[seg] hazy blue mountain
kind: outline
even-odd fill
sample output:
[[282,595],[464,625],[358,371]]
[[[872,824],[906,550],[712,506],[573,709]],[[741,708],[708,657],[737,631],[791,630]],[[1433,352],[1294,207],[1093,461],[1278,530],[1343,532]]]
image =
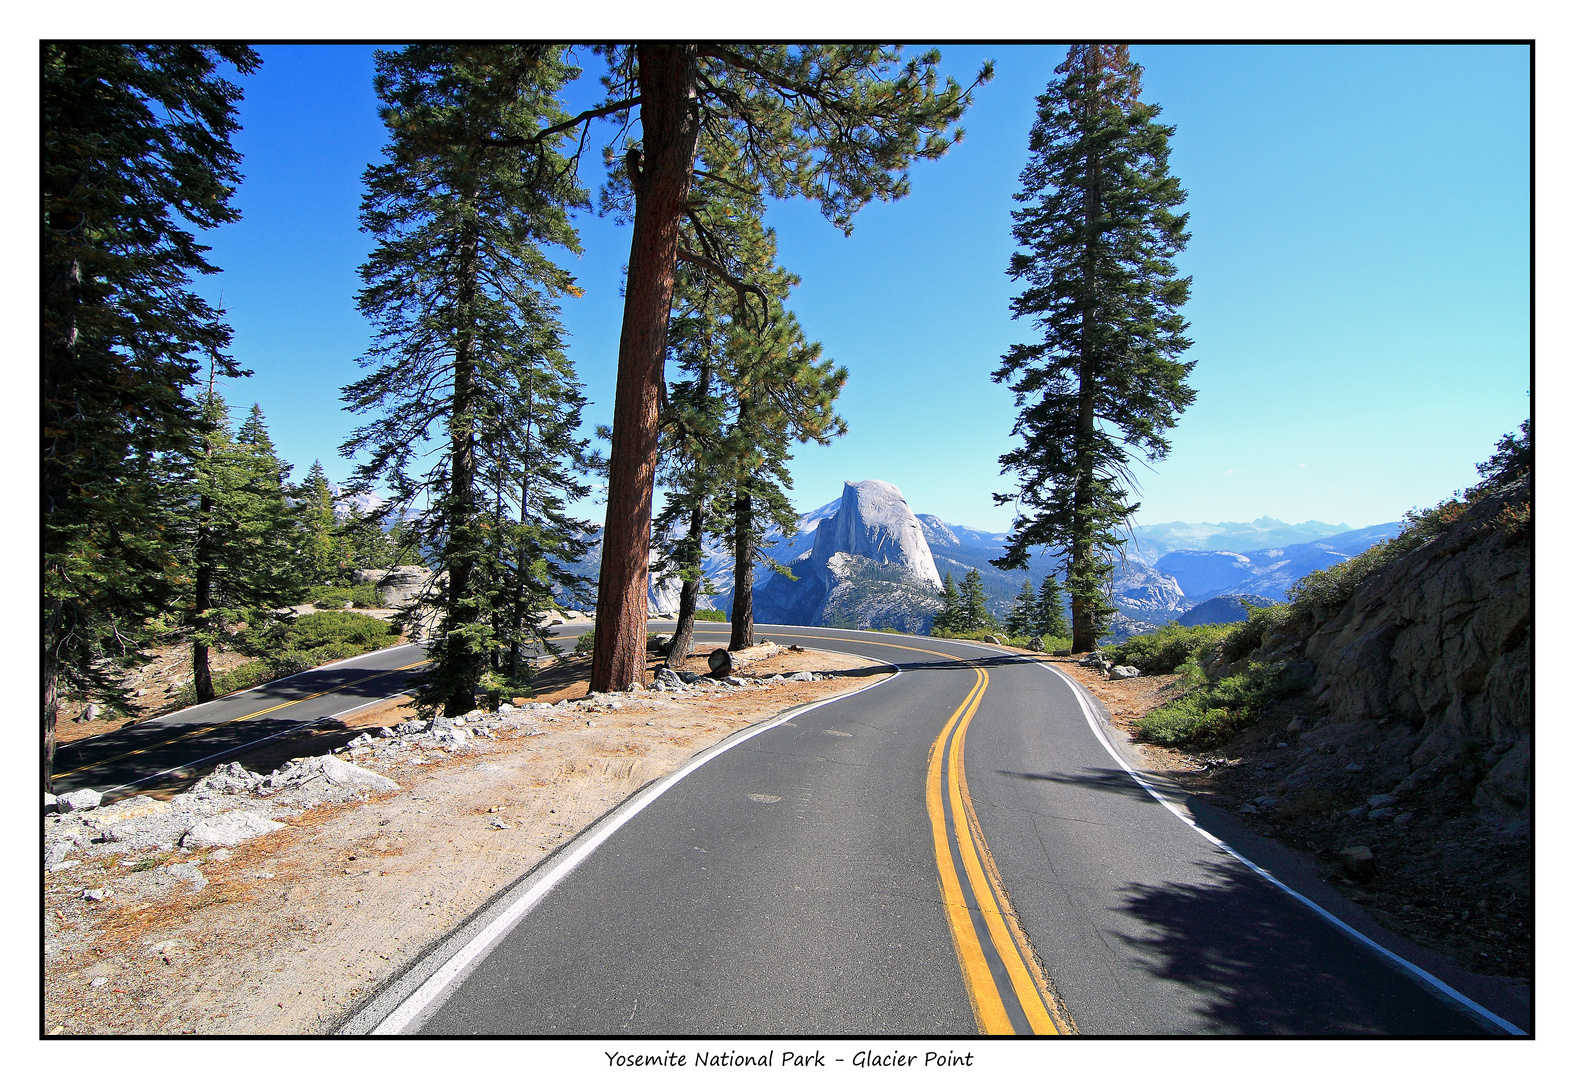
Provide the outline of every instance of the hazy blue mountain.
[[[753,580],[757,621],[820,624],[893,626],[923,631],[937,606],[930,596],[935,584],[949,572],[958,583],[974,568],[980,572],[989,610],[1004,622],[1026,577],[1037,587],[1047,574],[1062,574],[1059,553],[1034,552],[1026,568],[1004,572],[991,564],[1004,553],[1006,535],[946,522],[930,514],[913,514],[895,486],[878,481],[846,484],[842,496],[801,516],[795,535],[768,534],[763,553],[794,572],[796,583],[757,563]],[[1216,597],[1244,594],[1255,603],[1282,602],[1285,589],[1305,574],[1343,561],[1398,533],[1398,521],[1357,530],[1315,521],[1290,524],[1266,516],[1247,523],[1170,523],[1137,527],[1115,569],[1111,599],[1118,612],[1116,638],[1177,620],[1195,622],[1233,620],[1240,604],[1202,605]],[[727,612],[732,608],[732,555],[717,541],[709,542],[702,568],[714,591],[700,603]],[[651,610],[669,612],[677,609],[678,581],[651,581]],[[600,569],[600,543],[594,535],[591,550],[573,569],[594,579]]]
[[1192,626],[1246,621],[1248,616],[1244,603],[1256,607],[1269,606],[1273,601],[1263,596],[1229,594],[1215,597],[1196,605],[1179,616],[1177,620],[1181,625]]
[[1401,522],[1392,522],[1357,530],[1351,530],[1311,542],[1239,552],[1224,550],[1174,550],[1157,559],[1154,568],[1174,578],[1188,599],[1194,603],[1227,593],[1252,593],[1280,602],[1285,599],[1285,589],[1310,572],[1346,561],[1375,544],[1398,534]]
[[1241,552],[1310,542],[1352,531],[1347,524],[1331,525],[1316,521],[1308,521],[1293,525],[1265,516],[1248,523],[1227,522],[1215,523],[1174,522],[1134,527],[1127,555],[1153,566],[1162,555],[1175,550],[1212,551],[1221,550]]

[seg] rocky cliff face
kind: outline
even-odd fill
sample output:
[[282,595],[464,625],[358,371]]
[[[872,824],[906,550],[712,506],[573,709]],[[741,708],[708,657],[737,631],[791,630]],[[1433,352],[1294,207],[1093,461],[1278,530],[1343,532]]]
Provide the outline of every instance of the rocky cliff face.
[[881,564],[896,564],[919,583],[939,590],[942,583],[922,527],[901,493],[894,485],[879,480],[868,480],[859,483],[845,482],[839,510],[816,530],[812,554],[815,563],[823,567],[838,552],[862,557]]
[[1506,526],[1506,512],[1529,501],[1528,483],[1523,479],[1473,507],[1445,533],[1375,574],[1309,637],[1304,650],[1319,672],[1313,690],[1336,720],[1397,719],[1415,729],[1418,743],[1409,753],[1410,773],[1397,790],[1402,792],[1431,787],[1458,787],[1483,812],[1520,819],[1529,814],[1531,747],[1531,583],[1530,528]]
[[761,622],[868,627],[889,626],[922,633],[940,602],[934,598],[942,581],[920,523],[896,486],[880,481],[846,482],[837,510],[815,527],[813,545],[788,565],[797,581],[775,574],[755,587],[755,618]]
[[1529,484],[1523,478],[1474,504],[1443,533],[1374,573],[1339,608],[1314,610],[1309,617],[1264,642],[1252,660],[1305,659],[1313,679],[1310,694],[1328,717],[1306,735],[1316,742],[1373,743],[1386,790],[1401,798],[1440,805],[1472,806],[1515,832],[1529,826],[1531,762],[1531,569],[1529,525],[1515,522],[1516,511],[1529,506]]

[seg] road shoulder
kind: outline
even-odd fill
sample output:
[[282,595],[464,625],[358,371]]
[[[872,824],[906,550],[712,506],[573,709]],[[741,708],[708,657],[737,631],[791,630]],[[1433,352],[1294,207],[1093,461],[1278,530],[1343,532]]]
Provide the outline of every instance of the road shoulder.
[[[45,1030],[74,1034],[304,1034],[330,1032],[373,991],[414,963],[483,905],[635,792],[723,739],[792,707],[889,678],[860,657],[806,650],[786,653],[752,668],[752,677],[812,670],[835,676],[822,682],[752,681],[741,687],[599,696],[504,716],[529,716],[531,722],[476,738],[466,748],[423,764],[362,761],[400,783],[400,790],[344,805],[311,809],[289,820],[291,827],[240,845],[223,861],[190,852],[156,853],[164,867],[191,869],[141,890],[120,884],[140,872],[132,859],[91,859],[46,877]],[[108,887],[114,895],[103,901],[82,900],[84,890]],[[192,870],[203,875],[202,887],[190,888]]]

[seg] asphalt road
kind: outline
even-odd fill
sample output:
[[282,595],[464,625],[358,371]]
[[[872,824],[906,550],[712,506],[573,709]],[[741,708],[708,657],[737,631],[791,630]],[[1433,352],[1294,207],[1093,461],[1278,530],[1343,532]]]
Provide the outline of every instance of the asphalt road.
[[[753,733],[597,827],[494,903],[508,918],[479,917],[377,996],[345,1029],[428,1035],[801,1036],[1082,1032],[1110,1036],[1470,1037],[1505,1033],[1378,955],[1231,856],[1144,790],[1103,745],[1071,684],[1041,665],[968,643],[813,628],[762,627],[773,640],[852,652],[901,667],[900,676]],[[700,641],[725,639],[725,629],[700,629]]]
[[[57,793],[86,787],[118,797],[191,769],[211,768],[228,755],[289,734],[309,733],[325,721],[403,692],[410,683],[413,670],[426,663],[425,649],[412,643],[344,660],[97,736],[58,745],[56,753],[54,780]],[[553,628],[552,638],[561,645],[570,644],[587,626],[581,623]]]
[[287,733],[309,731],[317,722],[402,692],[413,668],[426,661],[423,648],[410,644],[352,658],[98,736],[60,744],[56,751],[54,781],[57,793],[87,787],[105,793],[121,794],[187,768],[217,764],[222,757]]

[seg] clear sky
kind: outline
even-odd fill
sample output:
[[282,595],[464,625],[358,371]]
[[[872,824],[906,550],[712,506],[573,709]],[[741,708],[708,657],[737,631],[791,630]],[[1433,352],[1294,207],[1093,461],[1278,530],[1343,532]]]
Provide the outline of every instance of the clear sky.
[[[1169,46],[1134,46],[1148,99],[1176,129],[1170,166],[1189,194],[1192,240],[1179,265],[1195,279],[1189,317],[1197,400],[1173,432],[1171,457],[1139,472],[1143,487],[1139,523],[1277,518],[1367,526],[1435,502],[1476,479],[1473,465],[1530,412],[1530,74],[1527,48],[1468,46]],[[963,121],[968,137],[943,160],[915,167],[910,198],[865,209],[848,239],[803,202],[773,206],[782,263],[804,278],[792,302],[807,332],[851,372],[840,406],[850,433],[828,448],[806,447],[795,456],[795,503],[804,510],[838,497],[842,480],[883,479],[900,487],[915,510],[979,528],[1006,529],[1010,510],[992,505],[1015,411],[1008,391],[989,379],[1002,353],[1031,330],[1009,319],[1010,216],[1036,103],[1066,46],[943,46],[944,68],[966,83],[987,56],[998,72]],[[338,480],[349,472],[336,450],[356,420],[340,410],[339,388],[356,378],[369,331],[355,308],[356,270],[372,243],[357,227],[362,172],[384,143],[371,84],[370,46],[267,46],[241,106],[242,222],[206,235],[220,273],[200,285],[230,311],[236,359],[257,374],[225,388],[233,407],[261,403],[280,451],[301,476],[314,457]],[[588,389],[587,424],[610,423],[628,229],[588,213],[579,220],[585,256],[569,260],[586,295],[563,303],[569,350]],[[594,102],[602,61],[586,52],[574,106]],[[599,184],[599,161],[587,153],[586,187]]]

